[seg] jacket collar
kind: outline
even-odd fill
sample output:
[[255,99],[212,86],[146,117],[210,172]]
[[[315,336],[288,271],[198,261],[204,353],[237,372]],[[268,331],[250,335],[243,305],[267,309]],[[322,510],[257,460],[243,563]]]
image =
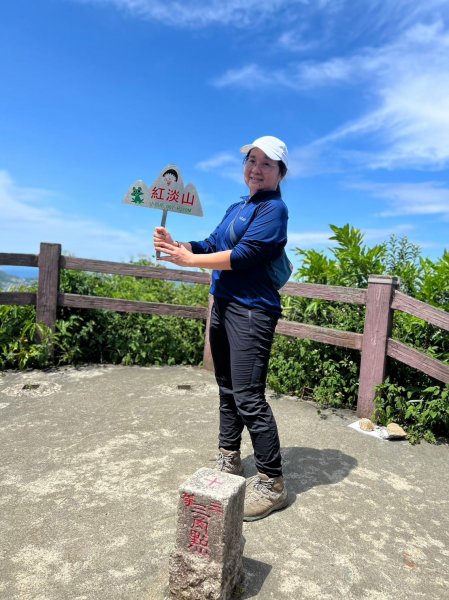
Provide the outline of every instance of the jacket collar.
[[269,190],[267,191],[258,191],[251,197],[247,195],[240,198],[246,201],[256,202],[271,199],[276,199],[281,198],[281,194],[279,190]]

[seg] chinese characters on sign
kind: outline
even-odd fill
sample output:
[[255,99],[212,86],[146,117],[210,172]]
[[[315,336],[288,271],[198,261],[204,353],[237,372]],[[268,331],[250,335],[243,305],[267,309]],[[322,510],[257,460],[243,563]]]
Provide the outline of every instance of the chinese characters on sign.
[[197,216],[203,216],[202,209],[197,190],[194,185],[190,183],[185,186],[179,169],[174,165],[171,164],[163,169],[151,186],[147,187],[145,183],[140,180],[134,183],[128,191],[123,201],[124,203],[134,205],[160,209],[164,211],[170,211]]
[[183,491],[182,498],[184,505],[190,509],[191,517],[191,522],[189,534],[189,538],[188,551],[195,553],[202,557],[206,558],[210,558],[209,535],[209,530],[210,520],[213,518],[214,514],[223,515],[223,507],[221,503],[217,501],[211,501],[207,504],[197,502],[194,495]]

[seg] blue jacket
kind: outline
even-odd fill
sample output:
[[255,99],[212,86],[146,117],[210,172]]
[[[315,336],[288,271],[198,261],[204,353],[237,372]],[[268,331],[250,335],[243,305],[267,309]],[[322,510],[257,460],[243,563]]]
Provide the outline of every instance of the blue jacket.
[[[231,249],[231,270],[213,270],[212,277],[211,294],[216,297],[235,301],[245,306],[259,308],[276,315],[281,316],[280,296],[273,286],[264,266],[280,254],[287,241],[287,232],[288,210],[278,191],[261,191],[250,197],[242,197],[241,201],[230,206],[221,222],[209,237],[203,241],[191,241],[192,251],[196,253],[212,253]],[[238,241],[236,245],[232,244],[229,228],[234,219],[234,231]]]

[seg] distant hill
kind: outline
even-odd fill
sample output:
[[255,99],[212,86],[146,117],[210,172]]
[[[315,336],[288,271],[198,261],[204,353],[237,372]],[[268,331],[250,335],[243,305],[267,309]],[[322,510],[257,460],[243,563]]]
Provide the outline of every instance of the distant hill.
[[35,281],[35,279],[25,278],[18,277],[5,272],[0,270],[0,290],[7,290],[11,288],[16,288],[19,286],[28,286]]

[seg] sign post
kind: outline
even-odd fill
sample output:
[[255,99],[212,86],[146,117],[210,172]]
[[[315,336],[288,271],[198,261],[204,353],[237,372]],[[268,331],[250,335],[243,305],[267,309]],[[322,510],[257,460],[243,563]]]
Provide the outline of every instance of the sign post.
[[[175,165],[169,163],[160,173],[151,186],[147,187],[145,183],[140,179],[131,185],[123,200],[123,203],[142,207],[162,209],[162,215],[161,226],[165,228],[168,211],[194,216],[203,216],[203,213],[198,193],[194,185],[190,183],[184,186],[183,179],[179,168]],[[160,253],[157,251],[156,258],[160,258]]]

